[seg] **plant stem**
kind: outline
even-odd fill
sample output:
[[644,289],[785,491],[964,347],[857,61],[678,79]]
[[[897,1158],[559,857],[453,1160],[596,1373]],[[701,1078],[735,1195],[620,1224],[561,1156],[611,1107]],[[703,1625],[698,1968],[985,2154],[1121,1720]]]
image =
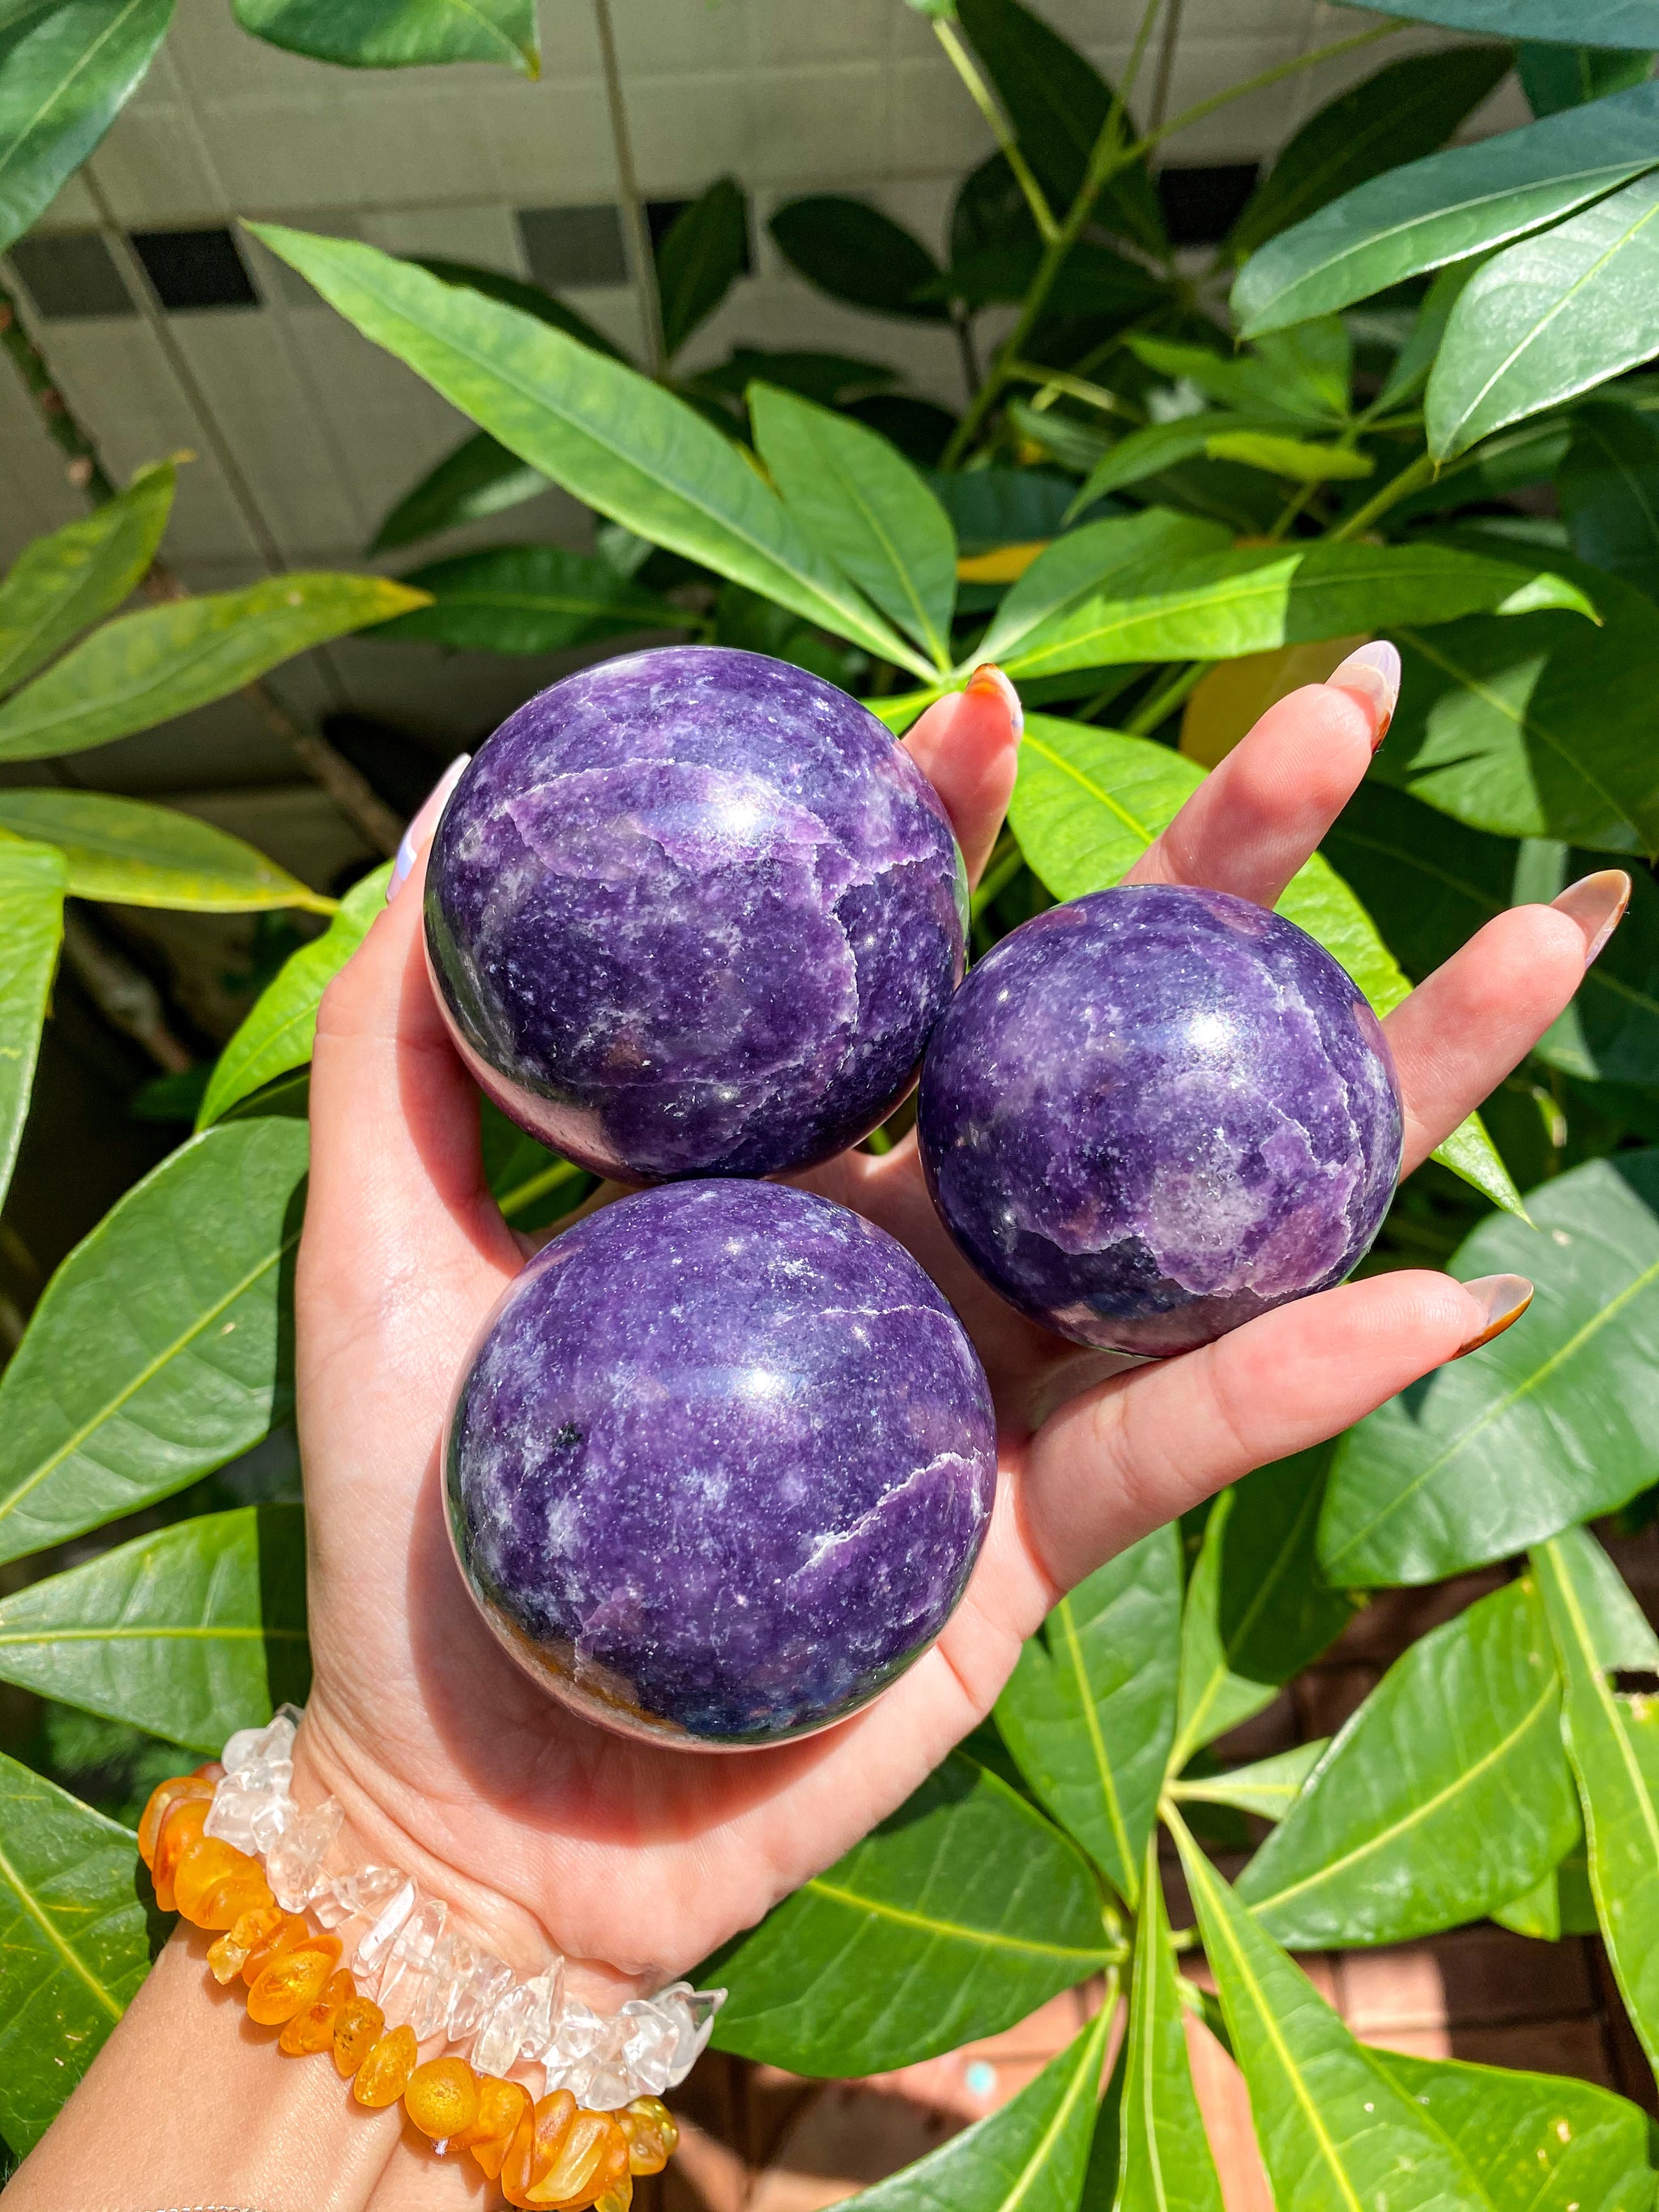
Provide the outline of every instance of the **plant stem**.
[[667,365],[654,262],[647,222],[633,161],[609,0],[593,0],[608,109],[635,282],[651,374],[659,381],[666,375]]
[[116,487],[106,473],[95,447],[71,411],[43,356],[23,324],[11,294],[0,285],[0,340],[37,408],[49,435],[69,458],[65,471],[70,482],[99,506],[116,495]]
[[1156,684],[1136,713],[1123,724],[1126,733],[1139,736],[1150,735],[1177,706],[1181,705],[1202,679],[1212,663],[1199,659],[1175,671]]
[[1183,0],[1168,0],[1154,89],[1149,112],[1151,127],[1155,130],[1162,126],[1166,118],[1175,56],[1179,36]]
[[1039,410],[1049,404],[1047,394],[1071,396],[1106,413],[1139,419],[1117,396],[1109,390],[1075,375],[1028,362],[1014,362],[1006,364],[1004,374],[1007,381],[1027,382],[1042,387],[1035,404]]
[[1382,487],[1371,499],[1328,532],[1330,541],[1348,540],[1363,533],[1389,508],[1435,477],[1437,464],[1426,452]]
[[1169,137],[1186,129],[1228,104],[1345,54],[1397,33],[1407,27],[1402,21],[1389,21],[1273,66],[1183,111],[1150,131],[1127,151],[1127,161],[1139,159]]
[[1058,234],[1060,227],[1041,185],[1018,143],[1017,138],[951,21],[943,17],[934,17],[933,28],[937,38],[989,127],[1023,193],[1044,242],[1051,242]]

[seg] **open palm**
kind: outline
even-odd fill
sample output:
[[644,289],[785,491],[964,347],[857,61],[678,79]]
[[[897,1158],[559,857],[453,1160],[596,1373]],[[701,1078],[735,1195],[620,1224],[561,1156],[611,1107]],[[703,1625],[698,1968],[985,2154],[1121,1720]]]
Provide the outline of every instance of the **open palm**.
[[[506,1957],[529,1966],[553,1943],[605,1981],[681,1972],[836,1856],[902,1801],[991,1706],[1019,1650],[1059,1595],[1127,1545],[1248,1471],[1331,1436],[1483,1334],[1492,1303],[1436,1273],[1392,1273],[1269,1312],[1200,1352],[1119,1372],[1012,1314],[954,1253],[926,1197],[912,1139],[881,1158],[852,1152],[799,1179],[898,1236],[955,1303],[984,1360],[998,1406],[1001,1475],[994,1524],[965,1600],[935,1646],[872,1707],[821,1736],[737,1758],[693,1755],[617,1739],[565,1711],[516,1671],[477,1614],[449,1555],[440,1498],[439,1437],[456,1372],[487,1313],[524,1258],[484,1182],[472,1087],[449,1044],[425,975],[420,927],[422,850],[412,877],[325,998],[313,1074],[313,1171],[297,1283],[299,1415],[307,1491],[314,1686],[300,1745],[300,1791],[340,1796],[359,1850],[401,1865],[465,1911]],[[1133,879],[1203,884],[1272,905],[1365,772],[1379,711],[1368,692],[1333,684],[1300,690],[1270,711],[1135,866]],[[1592,946],[1571,895],[1500,915],[1395,1012],[1387,1025],[1405,1094],[1407,1171],[1445,1137],[1522,1055],[1577,990]],[[986,682],[929,711],[907,742],[950,811],[973,874],[985,864],[1012,787],[1018,733],[1005,690]]]

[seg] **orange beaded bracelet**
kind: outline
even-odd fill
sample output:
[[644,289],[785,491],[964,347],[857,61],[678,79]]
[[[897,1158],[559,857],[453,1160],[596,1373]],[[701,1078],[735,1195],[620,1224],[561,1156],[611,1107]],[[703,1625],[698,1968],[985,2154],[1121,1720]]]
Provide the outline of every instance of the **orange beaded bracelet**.
[[158,1903],[216,1936],[208,1953],[209,1967],[220,1984],[243,1984],[249,2019],[279,2030],[278,2049],[289,2056],[329,2052],[359,2104],[377,2109],[401,2101],[408,2118],[440,2154],[465,2148],[515,2207],[551,2208],[551,2212],[629,2212],[634,2176],[661,2172],[678,2140],[675,2123],[658,2097],[642,2094],[617,2112],[585,2110],[567,2088],[533,2102],[523,2084],[477,2071],[459,2056],[440,2056],[420,2063],[415,2031],[407,2023],[388,2028],[381,2007],[358,1991],[352,1972],[341,1966],[341,1938],[280,1907],[258,1860],[203,1829],[222,1769],[211,1765],[158,1784],[139,1823],[138,1848],[153,1876]]

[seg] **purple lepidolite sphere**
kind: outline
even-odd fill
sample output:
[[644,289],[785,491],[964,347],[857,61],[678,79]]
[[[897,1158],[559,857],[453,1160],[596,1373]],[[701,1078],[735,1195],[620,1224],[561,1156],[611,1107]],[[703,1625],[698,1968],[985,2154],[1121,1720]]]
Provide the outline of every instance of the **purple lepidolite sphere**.
[[856,1141],[888,1115],[912,1084],[927,1036],[963,970],[964,908],[960,859],[946,816],[925,778],[870,711],[830,684],[783,662],[733,649],[685,646],[628,655],[566,678],[510,716],[468,767],[444,811],[428,869],[425,918],[429,963],[453,1033],[479,1084],[523,1127],[593,1171],[641,1182],[708,1175],[761,1176],[814,1163]]
[[999,1292],[1029,1315],[1079,1342],[1149,1356],[1174,1354],[1208,1341],[1271,1307],[1338,1283],[1355,1267],[1378,1231],[1399,1175],[1403,1125],[1397,1079],[1380,1024],[1346,970],[1294,923],[1231,896],[1180,886],[1127,886],[1083,896],[1018,927],[974,969],[933,1035],[923,1073],[918,1124],[925,1172],[939,1212],[966,1255]]
[[714,1181],[674,1185],[622,1200],[565,1231],[524,1270],[494,1313],[458,1392],[445,1449],[451,1538],[470,1587],[497,1636],[526,1668],[569,1704],[611,1729],[708,1750],[764,1745],[824,1727],[868,1702],[937,1637],[962,1594],[989,1521],[996,1474],[989,1391],[975,1354],[950,1306],[902,1246],[852,1212],[802,1192],[769,1183]]

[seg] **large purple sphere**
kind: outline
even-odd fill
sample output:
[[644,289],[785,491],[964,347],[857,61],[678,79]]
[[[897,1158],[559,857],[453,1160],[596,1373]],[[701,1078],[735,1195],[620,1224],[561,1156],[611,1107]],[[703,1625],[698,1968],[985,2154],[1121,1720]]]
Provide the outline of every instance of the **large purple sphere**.
[[1340,1282],[1365,1253],[1382,1223],[1399,1174],[1403,1127],[1398,1085],[1383,1032],[1360,992],[1336,961],[1295,924],[1231,896],[1180,887],[1133,885],[1090,895],[1044,913],[1013,931],[975,969],[934,1033],[923,1073],[918,1124],[924,1169],[938,1209],[962,1250],[998,1291],[1031,1316],[1081,1343],[1151,1356],[1174,1354],[1208,1341],[1271,1307]]
[[481,1085],[524,1128],[593,1171],[639,1182],[707,1175],[759,1176],[812,1164],[858,1140],[886,1117],[912,1084],[927,1036],[963,970],[964,911],[959,855],[945,814],[925,779],[871,712],[830,684],[786,663],[732,649],[684,646],[624,656],[565,678],[514,713],[472,760],[444,811],[427,873],[426,938],[434,980],[460,1048]]
[[704,1181],[620,1200],[559,1235],[518,1277],[493,1315],[458,1392],[445,1449],[447,1516],[459,1561],[486,1619],[509,1651],[559,1696],[594,1720],[623,1732],[708,1750],[764,1745],[822,1728],[866,1704],[937,1637],[961,1595],[988,1527],[996,1475],[989,1392],[976,1356],[949,1305],[909,1255],[888,1235],[829,1201],[776,1184]]

